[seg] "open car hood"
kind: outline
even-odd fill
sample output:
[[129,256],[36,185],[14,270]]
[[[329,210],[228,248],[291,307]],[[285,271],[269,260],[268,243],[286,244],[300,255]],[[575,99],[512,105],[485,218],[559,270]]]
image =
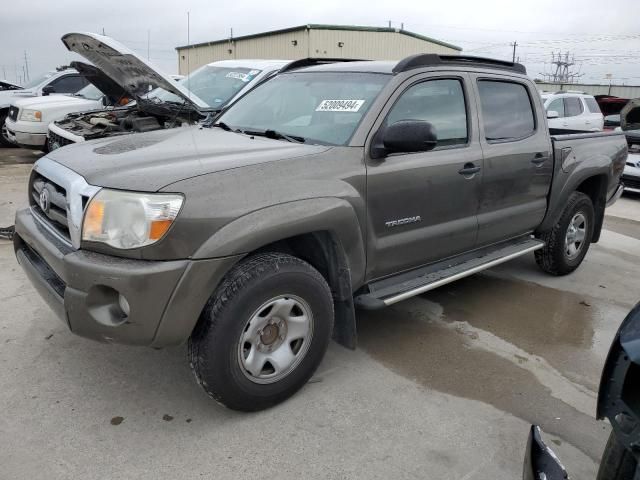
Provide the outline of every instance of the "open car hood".
[[180,97],[197,108],[207,109],[210,107],[206,103],[170,77],[154,68],[151,64],[123,45],[109,37],[91,33],[67,33],[61,39],[69,51],[79,54],[94,65],[113,81],[121,86],[131,95],[137,99],[149,93],[150,89],[159,87]]
[[631,100],[624,106],[620,112],[620,126],[623,131],[634,130],[640,130],[640,98],[636,98]]
[[13,90],[21,90],[23,87],[20,86],[7,81],[7,80],[0,79],[0,91]]
[[75,61],[69,64],[74,68],[91,83],[108,97],[110,104],[115,104],[124,97],[127,97],[128,93],[121,85],[113,80],[99,69],[94,66]]

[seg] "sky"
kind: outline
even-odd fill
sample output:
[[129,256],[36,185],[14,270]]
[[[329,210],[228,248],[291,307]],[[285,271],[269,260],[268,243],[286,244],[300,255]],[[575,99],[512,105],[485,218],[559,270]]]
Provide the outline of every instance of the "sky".
[[445,41],[460,46],[465,54],[510,59],[514,48],[509,43],[517,42],[516,55],[526,67],[531,77],[538,78],[551,70],[551,53],[570,52],[575,58],[575,72],[582,74],[580,82],[640,85],[640,2],[636,0],[538,0],[534,1],[464,0],[439,1],[397,0],[325,0],[318,2],[271,0],[179,0],[112,0],[104,2],[72,0],[1,0],[0,21],[0,75],[10,81],[21,80],[27,71],[31,77],[80,57],[68,52],[59,39],[63,34],[75,31],[105,33],[147,58],[148,51],[151,62],[167,73],[177,73],[177,46],[187,44],[187,11],[190,19],[189,37],[192,43],[228,38],[231,28],[235,36],[311,23],[347,24],[369,26],[394,26]]

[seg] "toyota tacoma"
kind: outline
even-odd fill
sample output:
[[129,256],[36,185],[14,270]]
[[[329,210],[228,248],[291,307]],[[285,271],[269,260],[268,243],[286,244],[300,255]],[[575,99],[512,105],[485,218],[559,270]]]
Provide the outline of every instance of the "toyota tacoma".
[[164,347],[188,342],[188,357],[197,381],[212,398],[235,410],[260,410],[280,402],[301,388],[319,366],[331,338],[352,349],[356,344],[356,308],[379,309],[533,251],[540,268],[555,276],[575,271],[601,232],[605,206],[620,197],[627,149],[623,133],[549,131],[540,95],[521,64],[479,58],[422,54],[399,61],[361,61],[312,65],[283,71],[233,104],[211,124],[94,140],[51,152],[35,163],[28,187],[30,206],[17,212],[14,245],[17,258],[36,288],[72,332],[98,341]]

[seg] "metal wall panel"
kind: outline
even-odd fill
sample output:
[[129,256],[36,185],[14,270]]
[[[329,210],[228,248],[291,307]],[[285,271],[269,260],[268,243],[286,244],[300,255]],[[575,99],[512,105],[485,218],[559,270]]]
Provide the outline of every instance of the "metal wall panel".
[[295,31],[250,38],[236,41],[218,42],[178,50],[178,59],[179,73],[185,75],[203,65],[216,61],[230,59],[294,59],[310,57],[343,58],[356,58],[378,60],[398,60],[407,56],[418,53],[459,54],[458,50],[396,32],[375,32],[351,30],[302,29]]

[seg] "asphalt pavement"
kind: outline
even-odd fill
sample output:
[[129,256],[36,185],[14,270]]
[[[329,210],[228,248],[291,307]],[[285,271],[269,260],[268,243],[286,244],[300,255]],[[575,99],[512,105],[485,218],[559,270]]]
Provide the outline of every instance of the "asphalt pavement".
[[[333,344],[315,377],[292,399],[265,412],[246,414],[229,411],[212,402],[196,385],[189,370],[184,347],[162,350],[99,344],[71,335],[40,299],[15,261],[11,242],[0,240],[0,405],[0,479],[51,479],[266,478],[293,479],[394,478],[519,479],[529,425],[540,424],[550,445],[558,452],[574,479],[593,479],[610,427],[594,418],[600,371],[614,333],[627,312],[640,298],[640,196],[625,196],[607,212],[602,240],[591,249],[580,269],[570,276],[557,278],[543,274],[528,256],[377,312],[358,312],[359,348],[354,352]],[[26,204],[26,184],[32,161],[40,155],[27,150],[0,149],[0,228],[11,223],[15,210]]]

